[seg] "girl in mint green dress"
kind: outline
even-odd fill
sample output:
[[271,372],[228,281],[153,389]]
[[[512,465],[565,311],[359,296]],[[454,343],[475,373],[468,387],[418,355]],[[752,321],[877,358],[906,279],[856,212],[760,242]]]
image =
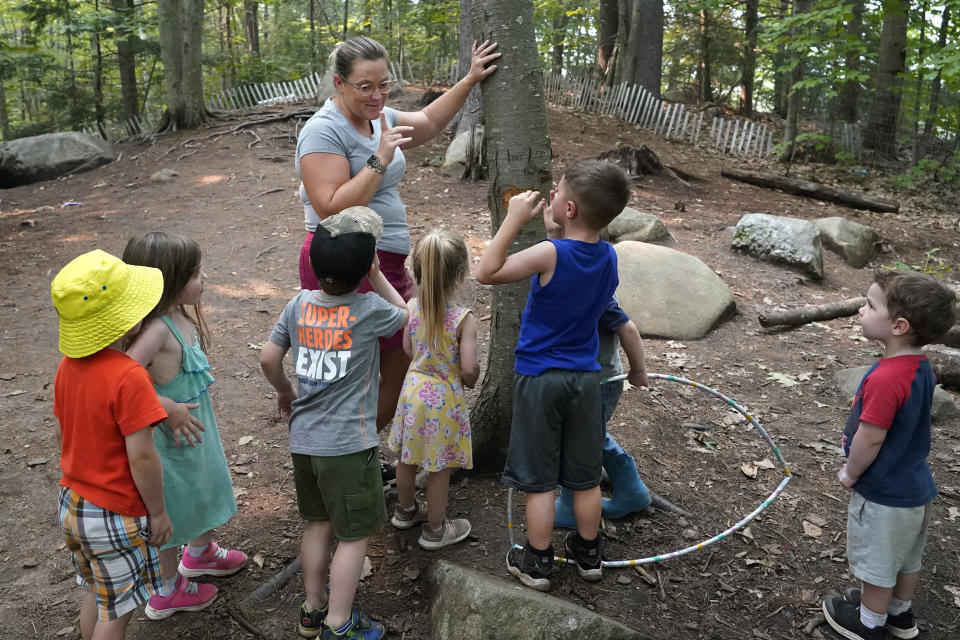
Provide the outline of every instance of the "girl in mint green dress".
[[[220,547],[213,540],[213,529],[229,520],[237,510],[230,474],[207,390],[214,381],[205,353],[208,334],[199,305],[206,275],[200,268],[201,250],[194,241],[182,235],[163,232],[152,232],[130,239],[122,257],[126,263],[159,268],[164,275],[164,293],[156,307],[144,320],[140,329],[126,353],[142,364],[150,374],[169,418],[154,429],[153,440],[163,467],[164,504],[173,526],[173,537],[160,551],[161,572],[164,578],[164,590],[151,597],[145,612],[150,619],[163,619],[178,611],[196,611],[211,605],[217,594],[216,586],[189,581],[189,577],[231,575],[243,568],[247,558],[243,552]],[[178,565],[178,551],[181,545],[187,545]]]

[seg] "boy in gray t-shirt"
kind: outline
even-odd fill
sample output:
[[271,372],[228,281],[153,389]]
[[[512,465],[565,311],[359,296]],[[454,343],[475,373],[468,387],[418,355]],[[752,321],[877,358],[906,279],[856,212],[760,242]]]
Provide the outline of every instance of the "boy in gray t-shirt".
[[[287,304],[259,359],[265,376],[278,392],[277,414],[290,422],[290,442],[299,512],[306,522],[301,551],[306,598],[300,610],[299,633],[309,637],[329,628],[338,636],[353,630],[366,633],[365,637],[381,637],[384,627],[363,614],[353,601],[369,539],[382,525],[386,517],[376,435],[379,358],[378,337],[392,335],[407,323],[406,303],[380,271],[374,248],[384,226],[378,215],[367,207],[352,207],[321,221],[310,246],[310,261],[322,290],[302,291]],[[283,369],[283,357],[291,349],[298,383],[295,389]],[[362,294],[356,292],[364,275],[368,277],[374,292]],[[332,563],[330,553],[334,535],[339,540]],[[328,569],[330,593],[325,591]]]

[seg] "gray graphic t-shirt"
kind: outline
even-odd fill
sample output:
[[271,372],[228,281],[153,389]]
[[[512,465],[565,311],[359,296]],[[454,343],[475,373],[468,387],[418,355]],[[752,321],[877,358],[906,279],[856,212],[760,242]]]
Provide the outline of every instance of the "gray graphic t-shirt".
[[338,456],[365,450],[378,444],[376,429],[379,365],[378,337],[392,335],[403,326],[403,311],[374,293],[329,296],[318,290],[301,292],[288,303],[268,339],[280,347],[290,349],[298,381],[298,398],[292,405],[290,424],[290,448],[293,453],[318,456]]

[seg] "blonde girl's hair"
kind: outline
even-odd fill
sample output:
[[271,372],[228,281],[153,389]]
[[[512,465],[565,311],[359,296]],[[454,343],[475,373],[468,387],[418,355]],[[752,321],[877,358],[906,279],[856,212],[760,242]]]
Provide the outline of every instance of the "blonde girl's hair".
[[122,260],[128,264],[154,267],[161,270],[164,284],[162,296],[153,310],[144,318],[142,326],[146,326],[150,321],[166,314],[175,304],[196,329],[199,343],[203,351],[207,353],[209,346],[209,332],[199,303],[192,305],[190,310],[175,302],[190,280],[199,271],[201,264],[201,249],[193,239],[180,234],[155,230],[130,239],[122,255]]
[[438,346],[443,330],[443,317],[450,301],[469,270],[469,254],[465,241],[460,237],[444,230],[433,230],[421,238],[416,245],[413,256],[414,277],[418,285],[423,328],[427,343]]

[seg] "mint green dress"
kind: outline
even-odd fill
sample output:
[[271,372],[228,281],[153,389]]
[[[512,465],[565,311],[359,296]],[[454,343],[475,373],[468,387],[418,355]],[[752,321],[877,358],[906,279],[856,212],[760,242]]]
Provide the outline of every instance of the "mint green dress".
[[199,407],[190,413],[202,423],[205,430],[201,434],[202,441],[193,448],[181,438],[181,447],[175,447],[173,432],[165,421],[154,429],[153,440],[162,463],[165,506],[173,527],[173,537],[161,550],[183,545],[229,520],[237,510],[230,474],[207,390],[214,381],[208,361],[195,335],[192,345],[187,343],[174,323],[167,315],[161,317],[182,347],[181,369],[173,380],[164,385],[154,385],[158,394],[180,403],[198,403]]

